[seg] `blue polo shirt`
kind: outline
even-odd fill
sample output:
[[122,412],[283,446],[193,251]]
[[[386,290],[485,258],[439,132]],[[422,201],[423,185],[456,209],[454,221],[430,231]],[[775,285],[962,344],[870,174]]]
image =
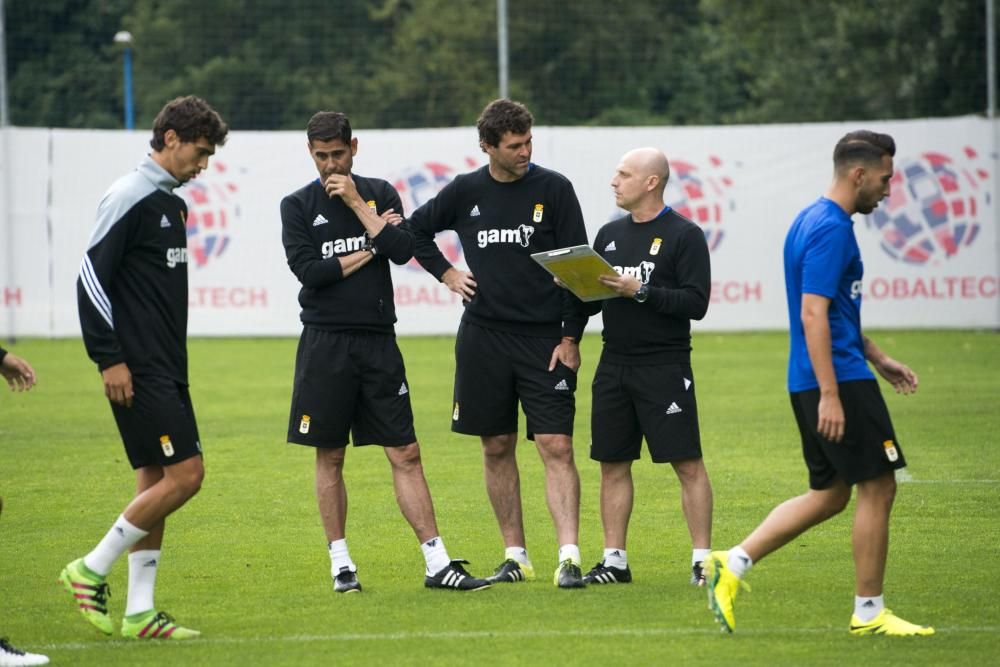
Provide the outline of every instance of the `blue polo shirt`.
[[850,217],[838,204],[822,196],[798,215],[787,234],[784,247],[784,266],[790,329],[790,351],[787,380],[788,391],[796,392],[819,388],[808,354],[801,317],[802,295],[806,293],[824,296],[831,300],[828,314],[831,333],[833,365],[838,383],[852,380],[875,379],[865,360],[860,318],[863,266]]

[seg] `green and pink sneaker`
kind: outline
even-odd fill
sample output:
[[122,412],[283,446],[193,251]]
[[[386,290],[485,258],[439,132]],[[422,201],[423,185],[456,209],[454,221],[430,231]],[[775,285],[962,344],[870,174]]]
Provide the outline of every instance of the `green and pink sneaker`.
[[82,558],[68,564],[59,575],[59,580],[68,592],[73,596],[74,602],[82,616],[103,633],[108,635],[112,634],[112,622],[108,614],[107,601],[111,595],[109,587],[104,578],[87,568]]
[[161,611],[151,610],[123,618],[121,633],[124,638],[143,639],[183,640],[199,637],[201,632],[177,625],[170,615]]

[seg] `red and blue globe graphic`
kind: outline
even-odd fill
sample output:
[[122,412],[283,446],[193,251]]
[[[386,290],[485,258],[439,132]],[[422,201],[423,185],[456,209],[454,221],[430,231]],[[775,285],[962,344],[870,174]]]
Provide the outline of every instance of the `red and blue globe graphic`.
[[[439,162],[426,162],[415,166],[405,168],[389,181],[400,195],[404,210],[403,214],[407,217],[415,210],[431,199],[455,177],[457,171],[450,166]],[[453,265],[458,263],[464,256],[457,234],[452,231],[445,231],[436,236],[435,241],[445,258]],[[414,258],[405,266],[410,269],[423,270]],[[479,165],[471,158],[466,158],[465,168],[472,169]]]
[[231,226],[235,224],[241,215],[237,197],[238,187],[231,177],[230,171],[226,164],[220,161],[213,161],[202,175],[186,184],[178,193],[187,202],[188,212],[186,221],[189,263],[200,269],[225,253],[230,243]]
[[709,156],[707,165],[701,168],[693,163],[683,160],[669,160],[671,173],[664,194],[665,202],[678,213],[698,224],[703,230],[710,251],[714,251],[722,241],[725,235],[724,222],[731,211],[735,209],[735,203],[728,192],[733,184],[732,179],[724,173],[723,161],[715,156]]
[[966,148],[960,161],[939,152],[927,152],[916,157],[897,160],[892,180],[890,197],[865,218],[867,228],[879,234],[881,247],[892,258],[907,264],[916,265],[936,264],[959,255],[962,250],[974,243],[981,229],[980,221],[986,214],[985,208],[992,204],[987,189],[989,174],[986,170],[975,166],[978,155],[974,149]]

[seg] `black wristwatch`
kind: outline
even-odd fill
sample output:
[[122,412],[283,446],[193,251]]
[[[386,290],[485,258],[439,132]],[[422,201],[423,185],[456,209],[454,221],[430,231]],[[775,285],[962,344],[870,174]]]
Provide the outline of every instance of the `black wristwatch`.
[[648,299],[649,293],[649,286],[646,284],[642,284],[636,291],[632,297],[634,301],[640,303],[644,303]]

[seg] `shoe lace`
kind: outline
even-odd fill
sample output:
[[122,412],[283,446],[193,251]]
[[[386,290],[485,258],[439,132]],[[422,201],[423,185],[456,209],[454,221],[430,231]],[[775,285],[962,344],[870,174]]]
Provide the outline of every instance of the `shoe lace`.
[[451,569],[458,573],[471,578],[471,576],[464,568],[460,561],[451,561],[450,565]]
[[161,611],[154,616],[150,624],[154,624],[160,628],[165,628],[171,624],[175,622],[172,616],[165,612]]
[[107,602],[111,595],[110,587],[106,582],[102,582],[94,587],[94,592],[92,596],[96,606],[101,613],[107,613]]
[[18,649],[10,644],[8,638],[0,638],[0,652],[3,652],[9,654],[21,656],[25,655],[24,651]]

